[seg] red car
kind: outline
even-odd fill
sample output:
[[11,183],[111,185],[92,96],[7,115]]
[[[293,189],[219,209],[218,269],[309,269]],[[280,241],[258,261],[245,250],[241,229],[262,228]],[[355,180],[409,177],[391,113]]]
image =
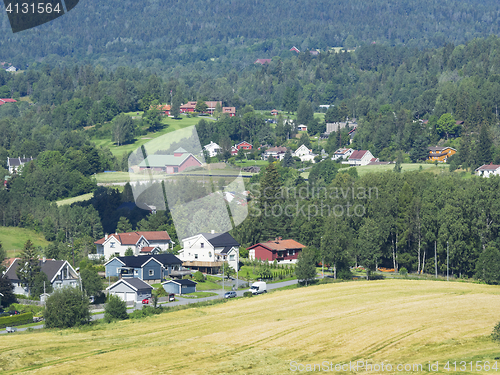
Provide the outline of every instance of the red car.
[[146,298],[142,300],[142,304],[149,304],[149,298]]

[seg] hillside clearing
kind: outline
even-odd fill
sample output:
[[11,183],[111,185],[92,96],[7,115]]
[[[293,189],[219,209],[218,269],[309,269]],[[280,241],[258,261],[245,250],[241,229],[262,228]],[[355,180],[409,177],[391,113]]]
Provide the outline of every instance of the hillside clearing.
[[[422,364],[425,374],[429,362],[439,361],[439,373],[450,373],[443,369],[445,361],[489,361],[493,364],[500,351],[499,345],[491,341],[488,336],[499,319],[500,287],[465,283],[450,283],[435,281],[387,280],[382,281],[339,283],[277,292],[250,298],[233,300],[223,304],[174,312],[139,320],[130,320],[88,329],[57,330],[0,336],[0,370],[4,374],[18,373],[57,374],[161,374],[223,374],[290,374],[291,361],[304,364],[331,362],[368,361],[372,363],[411,364]],[[374,373],[360,370],[356,374]]]
[[7,257],[14,257],[18,255],[23,248],[25,243],[28,239],[32,241],[35,246],[39,246],[46,247],[49,243],[42,234],[29,229],[17,227],[6,227],[0,226],[0,241],[3,248],[7,250]]

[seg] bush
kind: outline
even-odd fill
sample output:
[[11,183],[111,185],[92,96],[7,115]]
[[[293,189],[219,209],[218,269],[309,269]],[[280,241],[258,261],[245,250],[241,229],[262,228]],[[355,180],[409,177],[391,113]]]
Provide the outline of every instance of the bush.
[[156,309],[150,306],[143,306],[142,310],[136,310],[130,314],[130,318],[132,319],[136,319],[154,315],[159,314],[163,311],[162,307]]
[[494,329],[491,335],[492,339],[497,342],[500,343],[500,321],[494,328]]
[[194,280],[194,281],[199,282],[204,282],[205,280],[205,278],[202,272],[198,271],[196,272],[195,272],[193,276]]
[[90,322],[91,318],[89,310],[89,298],[77,288],[67,286],[61,289],[58,289],[47,299],[45,309],[43,314],[45,321],[45,326],[48,328],[67,328],[87,324]]
[[124,301],[115,295],[109,295],[108,302],[105,306],[104,322],[108,323],[115,320],[122,320],[128,318],[127,310],[125,301]]
[[26,324],[33,323],[33,314],[31,313],[26,313],[17,315],[10,316],[0,317],[0,328],[4,328],[8,326],[16,326]]
[[253,294],[251,293],[253,292],[247,291],[243,293],[243,297],[252,297]]
[[408,274],[408,272],[406,268],[404,267],[403,267],[399,269],[399,274],[406,277]]

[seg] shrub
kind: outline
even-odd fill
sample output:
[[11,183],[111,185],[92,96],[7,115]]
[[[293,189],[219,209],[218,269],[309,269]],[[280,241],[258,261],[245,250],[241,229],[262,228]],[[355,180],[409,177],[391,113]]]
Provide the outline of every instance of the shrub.
[[10,316],[0,317],[0,328],[4,328],[8,326],[16,326],[26,324],[33,323],[33,314],[31,313],[26,313],[17,315]]
[[136,310],[129,315],[131,319],[136,319],[145,317],[150,316],[161,313],[163,309],[161,307],[156,309],[150,306],[142,306],[144,307],[140,310]]
[[403,267],[399,269],[399,274],[404,276],[406,277],[408,273],[407,269],[404,267]]
[[494,329],[491,335],[492,339],[497,342],[500,343],[500,321],[494,328]]
[[48,328],[67,328],[87,324],[90,322],[91,318],[89,310],[89,299],[79,288],[69,287],[70,286],[58,289],[47,299],[45,309],[43,315],[45,319],[45,326]]
[[247,291],[243,293],[243,297],[252,297],[253,294],[251,293],[253,292]]
[[194,281],[199,282],[204,282],[205,280],[205,278],[202,272],[198,271],[196,272],[195,272],[193,276],[194,280]]
[[128,317],[125,300],[124,301],[117,296],[113,295],[109,295],[108,302],[105,306],[104,322],[108,323],[115,320],[120,320],[127,319]]

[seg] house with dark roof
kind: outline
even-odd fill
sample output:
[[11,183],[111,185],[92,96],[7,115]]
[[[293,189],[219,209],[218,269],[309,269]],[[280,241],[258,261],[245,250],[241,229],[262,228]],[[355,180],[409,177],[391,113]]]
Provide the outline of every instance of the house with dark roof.
[[213,230],[212,233],[202,233],[182,240],[184,248],[180,250],[178,256],[183,262],[183,266],[192,269],[197,269],[202,272],[211,273],[217,273],[224,262],[228,262],[229,266],[236,270],[239,268],[239,248],[240,244],[228,233],[215,233]]
[[192,293],[196,292],[196,282],[188,279],[182,279],[178,280],[171,280],[163,282],[162,283],[163,288],[168,294],[173,293],[178,295]]
[[249,252],[249,259],[253,260],[254,259],[266,260],[269,262],[274,262],[275,260],[279,263],[297,263],[298,255],[306,246],[292,239],[283,240],[281,236],[274,239],[263,243],[258,243],[248,248]]
[[102,238],[94,242],[96,246],[97,254],[98,257],[103,257],[107,259],[113,256],[124,256],[127,249],[132,248],[134,255],[151,255],[163,251],[167,251],[172,243],[172,240],[166,231],[135,231],[137,232],[107,234]]
[[121,279],[116,282],[107,288],[106,289],[110,295],[114,295],[127,302],[138,302],[144,300],[142,299],[151,298],[152,294],[152,287],[141,279],[129,278],[131,279]]
[[[45,273],[54,290],[66,286],[70,286],[75,287],[79,286],[79,277],[77,273],[67,261],[42,258],[38,264],[41,271]],[[22,260],[18,258],[15,258],[6,271],[4,276],[7,276],[14,286],[14,293],[17,294],[29,295],[29,290],[19,279],[16,272],[22,266]]]
[[145,281],[149,283],[154,283],[164,281],[174,271],[179,271],[182,267],[182,261],[174,255],[167,253],[168,254],[163,254],[139,256],[134,256],[116,257],[105,263],[105,277],[111,277],[109,276],[124,278],[137,278]]
[[24,158],[19,158],[21,157],[15,158],[9,158],[8,156],[7,160],[7,164],[10,175],[11,174],[15,172],[19,172],[23,165],[35,159],[32,158],[34,157]]
[[348,164],[351,166],[362,166],[367,165],[371,162],[374,161],[378,161],[378,159],[374,158],[374,157],[369,150],[356,150],[352,152],[347,161],[343,161],[342,164]]
[[173,155],[160,155],[162,154],[148,155],[139,165],[140,171],[152,170],[152,171],[170,174],[178,173],[190,168],[200,167],[203,164],[192,154],[181,147],[175,150]]
[[483,165],[475,170],[476,174],[476,175],[488,178],[492,175],[500,175],[500,165],[495,165],[491,163]]
[[271,155],[274,159],[281,160],[283,159],[288,149],[286,147],[280,146],[276,146],[268,149],[264,152],[262,156],[263,160],[268,160]]
[[429,160],[431,161],[446,162],[448,158],[456,153],[456,149],[449,147],[442,147],[437,146],[433,147],[428,147],[429,152],[428,159]]

